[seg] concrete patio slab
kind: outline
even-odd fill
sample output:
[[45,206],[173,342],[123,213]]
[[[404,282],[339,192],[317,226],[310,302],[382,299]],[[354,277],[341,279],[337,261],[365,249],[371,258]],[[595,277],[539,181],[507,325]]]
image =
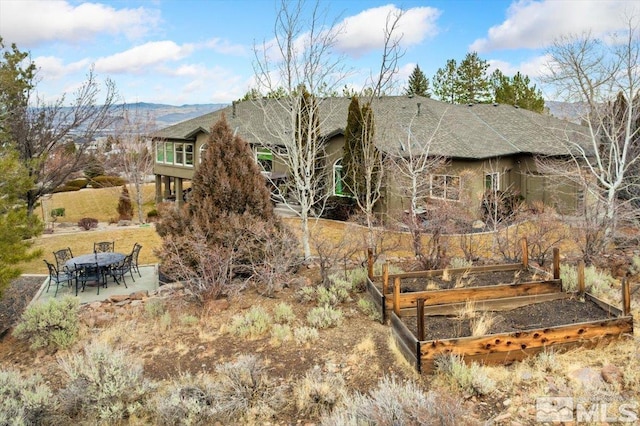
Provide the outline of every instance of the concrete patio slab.
[[[134,270],[133,275],[135,282],[128,273],[126,277],[127,288],[121,283],[119,286],[112,278],[108,279],[107,288],[101,287],[98,295],[97,287],[93,286],[87,286],[84,292],[80,291],[77,296],[80,300],[80,304],[86,304],[98,301],[103,301],[115,295],[128,295],[135,292],[144,291],[152,292],[158,288],[158,269],[157,265],[140,265],[141,278]],[[45,302],[53,298],[55,293],[55,285],[52,285],[47,292],[48,280],[48,275],[44,280],[43,284],[32,302]],[[60,299],[66,296],[71,296],[75,297],[75,286],[70,287],[61,283],[56,298]]]

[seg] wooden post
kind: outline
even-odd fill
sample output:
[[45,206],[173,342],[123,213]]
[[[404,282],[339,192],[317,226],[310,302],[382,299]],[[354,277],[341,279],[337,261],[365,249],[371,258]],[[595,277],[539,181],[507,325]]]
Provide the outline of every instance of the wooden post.
[[559,249],[557,248],[553,248],[553,278],[555,279],[559,279],[560,277],[560,262]]
[[528,262],[529,264],[528,253],[528,246],[526,238],[521,239],[522,259],[523,269],[528,269],[529,267]]
[[400,292],[401,280],[398,276],[394,279],[393,300],[393,305],[394,311],[396,315],[400,316],[399,299]]
[[585,291],[585,265],[584,261],[581,260],[578,265],[577,275],[578,285],[578,291],[580,295],[584,295]]
[[382,289],[383,291],[383,295],[384,295],[388,294],[389,278],[389,266],[387,261],[383,265],[382,269],[383,285]]
[[419,341],[425,341],[424,318],[424,307],[425,299],[419,298],[417,301],[417,332],[418,336],[417,337]]
[[622,283],[622,291],[623,311],[623,315],[626,316],[630,315],[631,309],[631,297],[629,281],[628,282],[627,278],[623,278]]
[[374,273],[374,268],[373,251],[370,247],[367,250],[367,258],[368,272],[368,276],[371,281],[373,281]]

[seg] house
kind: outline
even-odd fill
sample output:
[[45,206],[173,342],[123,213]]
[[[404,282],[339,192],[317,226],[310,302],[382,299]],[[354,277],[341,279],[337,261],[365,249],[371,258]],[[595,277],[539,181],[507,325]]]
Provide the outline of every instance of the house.
[[[390,96],[376,99],[373,103],[376,145],[386,155],[401,155],[408,150],[421,151],[428,143],[430,154],[448,159],[446,168],[429,177],[430,198],[461,202],[466,208],[479,212],[482,196],[487,188],[502,191],[508,190],[521,195],[527,203],[541,202],[553,206],[563,213],[573,213],[580,209],[583,198],[582,188],[557,176],[546,176],[538,172],[535,160],[537,156],[563,157],[569,153],[563,141],[567,140],[588,147],[587,131],[579,125],[512,106],[497,104],[452,105],[427,98],[414,96]],[[210,127],[224,114],[231,128],[251,145],[257,161],[270,178],[286,177],[287,170],[264,144],[256,143],[273,137],[266,125],[265,113],[273,99],[262,100],[237,102],[226,108],[162,129],[153,135],[156,155],[154,171],[156,182],[156,198],[158,202],[184,192],[184,182],[191,179],[205,148]],[[333,192],[340,196],[340,170],[349,98],[324,98],[319,101],[321,134],[324,139],[330,166],[334,168]],[[394,189],[393,177],[389,175],[378,211],[387,214],[409,208],[406,196]]]

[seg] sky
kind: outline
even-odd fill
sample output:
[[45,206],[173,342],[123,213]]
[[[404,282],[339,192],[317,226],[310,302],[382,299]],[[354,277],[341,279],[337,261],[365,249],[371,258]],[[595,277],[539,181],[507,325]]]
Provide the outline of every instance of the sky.
[[[122,101],[127,103],[144,102],[175,105],[231,102],[242,97],[254,84],[255,49],[272,40],[280,0],[123,0],[90,2],[69,0],[0,0],[0,34],[6,47],[15,42],[20,50],[29,52],[38,69],[37,94],[48,103],[65,95],[70,98],[92,67],[99,80],[110,79],[115,83]],[[590,31],[593,35],[624,29],[624,18],[634,9],[640,15],[640,2],[608,0],[454,0],[432,1],[405,0],[397,3],[375,0],[320,0],[320,8],[326,12],[326,21],[344,29],[336,39],[334,50],[349,71],[344,83],[358,90],[381,64],[384,23],[390,12],[404,10],[397,33],[402,35],[400,43],[403,54],[398,63],[397,90],[401,91],[416,63],[429,79],[452,58],[459,62],[471,51],[490,64],[490,72],[498,67],[504,74],[512,75],[519,71],[534,80],[543,73],[547,62],[545,51],[556,37]],[[553,101],[553,94],[544,92],[543,97]]]

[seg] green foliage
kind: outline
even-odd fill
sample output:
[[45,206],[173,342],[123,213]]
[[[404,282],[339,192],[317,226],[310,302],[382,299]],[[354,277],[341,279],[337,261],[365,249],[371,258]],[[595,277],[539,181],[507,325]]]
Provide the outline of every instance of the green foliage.
[[429,81],[417,64],[412,73],[409,77],[408,82],[408,86],[405,90],[405,95],[415,95],[430,98],[431,95],[429,91]]
[[57,405],[57,401],[52,391],[44,380],[39,375],[23,376],[18,371],[8,370],[0,370],[0,425],[34,425],[45,424],[50,414],[54,412]]
[[69,348],[77,340],[79,331],[79,302],[77,298],[68,296],[62,299],[52,299],[43,303],[36,303],[29,306],[22,315],[20,320],[13,333],[17,338],[27,340],[31,343],[31,348],[36,349],[44,347]]
[[150,299],[145,302],[144,307],[145,314],[152,319],[156,319],[162,316],[166,311],[166,306],[163,300],[157,299]]
[[88,185],[89,181],[88,179],[84,178],[77,178],[79,179],[74,179],[66,182],[65,185],[69,187],[74,187],[80,189],[84,188]]
[[133,206],[129,192],[126,186],[123,185],[118,204],[117,209],[119,216],[119,220],[131,220],[133,216]]
[[292,334],[291,327],[287,324],[274,324],[271,330],[271,336],[270,343],[275,347],[280,347],[283,343],[288,341],[292,339]]
[[441,101],[453,104],[457,102],[460,90],[460,84],[458,80],[456,72],[457,68],[457,64],[455,60],[451,59],[446,62],[446,67],[438,69],[432,80],[433,86],[433,94]]
[[182,325],[189,326],[194,326],[198,324],[199,322],[199,318],[193,315],[185,315],[187,314],[180,316],[179,320]]
[[372,390],[367,395],[357,392],[343,398],[343,402],[333,410],[325,413],[321,418],[321,425],[434,425],[455,426],[468,424],[469,411],[465,408],[461,399],[452,397],[434,392],[425,392],[413,381],[399,381],[392,377],[384,376]]
[[280,302],[282,303],[277,304],[274,310],[274,319],[276,323],[281,324],[289,324],[293,322],[296,317],[294,312],[292,306],[284,302]]
[[94,218],[83,218],[78,221],[78,226],[83,229],[87,231],[91,229],[93,229],[97,228],[98,222],[98,220]]
[[361,292],[365,292],[367,284],[368,273],[366,268],[357,268],[355,269],[347,270],[344,272],[346,280],[351,283],[352,291]]
[[37,217],[29,216],[24,202],[19,196],[31,186],[26,169],[21,165],[15,152],[7,148],[0,148],[0,170],[2,170],[2,183],[0,187],[0,298],[4,289],[10,282],[21,274],[20,268],[16,266],[21,262],[31,260],[40,255],[39,251],[29,252],[34,242],[29,238],[39,235],[43,229],[43,224]]
[[486,72],[489,66],[486,60],[482,60],[475,51],[467,54],[460,64],[456,71],[459,87],[459,91],[456,103],[462,104],[473,103],[486,103],[491,102],[490,82]]
[[496,389],[496,384],[486,373],[484,369],[476,363],[466,364],[461,356],[454,354],[447,354],[437,358],[435,362],[435,367],[437,371],[447,377],[451,382],[465,393],[478,396],[486,395],[492,392]]
[[56,209],[52,209],[50,213],[52,215],[50,216],[56,218],[59,217],[64,217],[65,215],[65,208],[54,208]]
[[104,166],[100,160],[94,155],[90,155],[86,161],[86,164],[83,171],[84,176],[88,179],[91,180],[99,176],[104,175],[105,170]]
[[[607,272],[599,269],[592,265],[585,267],[584,273],[585,285],[585,291],[586,291],[596,296],[604,296],[611,288],[611,286],[617,281]],[[578,268],[572,265],[562,264],[560,270],[560,276],[563,286],[563,290],[568,291],[577,291],[579,286],[578,279]]]
[[307,322],[313,327],[323,329],[339,326],[342,322],[343,316],[343,312],[328,305],[316,307],[307,312]]
[[473,262],[464,258],[460,257],[452,257],[449,263],[449,268],[454,269],[470,268],[473,267]]
[[261,361],[253,355],[241,355],[237,361],[223,364],[216,368],[217,375],[215,386],[212,391],[213,405],[217,408],[222,420],[239,424],[256,423],[261,423],[274,417],[286,404],[285,391],[285,386],[269,377]]
[[535,84],[531,84],[529,77],[518,72],[512,77],[505,76],[500,70],[496,70],[491,76],[491,80],[493,93],[494,101],[501,104],[512,105],[525,109],[540,113],[544,112],[544,100],[541,90],[537,88]]
[[148,394],[151,390],[151,386],[144,380],[142,364],[132,358],[124,350],[116,350],[104,345],[93,343],[85,348],[83,353],[74,353],[62,358],[59,362],[62,369],[67,375],[70,381],[66,388],[62,390],[60,397],[65,411],[73,417],[79,413],[107,422],[113,423],[127,418],[142,411]]
[[305,344],[317,340],[319,337],[319,333],[317,329],[312,327],[302,326],[294,329],[293,332],[294,336],[294,340],[299,344]]
[[373,301],[368,298],[359,298],[357,305],[360,311],[371,319],[380,322],[382,319],[382,314]]
[[235,335],[244,338],[254,339],[262,336],[270,330],[273,321],[271,316],[267,313],[265,309],[260,306],[255,305],[244,315],[235,315],[232,319],[232,323],[230,326],[230,332]]
[[316,299],[319,306],[336,306],[350,299],[350,293],[352,289],[352,284],[348,281],[335,277],[331,277],[331,284],[327,287],[321,286],[316,289]]

